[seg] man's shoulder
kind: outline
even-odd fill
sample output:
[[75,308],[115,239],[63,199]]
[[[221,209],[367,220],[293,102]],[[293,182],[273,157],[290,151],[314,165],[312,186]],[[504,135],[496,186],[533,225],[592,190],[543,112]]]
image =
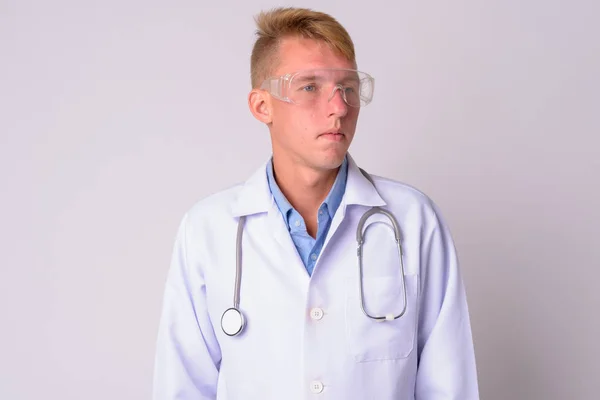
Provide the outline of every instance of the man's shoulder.
[[442,212],[437,203],[425,192],[413,185],[397,180],[375,175],[372,176],[375,183],[376,188],[386,203],[390,210],[398,212],[406,218],[416,217],[418,221],[422,224],[433,227],[445,226],[446,222]]
[[423,207],[433,207],[433,200],[423,191],[415,186],[402,181],[378,175],[371,175],[377,189],[386,202],[393,203],[401,203],[407,205],[411,205]]
[[243,187],[244,183],[238,183],[231,186],[212,193],[198,200],[190,206],[186,214],[189,220],[196,221],[208,218],[214,218],[223,216],[225,214],[230,214],[231,208],[240,191]]

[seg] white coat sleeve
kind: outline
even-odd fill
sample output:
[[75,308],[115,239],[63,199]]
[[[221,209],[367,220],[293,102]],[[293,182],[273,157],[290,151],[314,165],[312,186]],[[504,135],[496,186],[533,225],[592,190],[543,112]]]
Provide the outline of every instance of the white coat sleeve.
[[187,252],[188,246],[188,218],[186,214],[179,227],[172,255],[171,263],[166,282],[156,344],[153,389],[153,400],[174,400],[183,399],[212,400],[216,399],[217,385],[221,355],[218,343],[207,310],[205,284],[200,268],[190,265]]
[[455,248],[449,229],[445,224],[436,206],[432,202],[431,207],[432,214],[428,229],[424,233],[421,258],[422,262],[421,299],[419,316],[418,345],[419,355],[416,386],[416,400],[479,400],[477,373],[469,314],[466,295]]

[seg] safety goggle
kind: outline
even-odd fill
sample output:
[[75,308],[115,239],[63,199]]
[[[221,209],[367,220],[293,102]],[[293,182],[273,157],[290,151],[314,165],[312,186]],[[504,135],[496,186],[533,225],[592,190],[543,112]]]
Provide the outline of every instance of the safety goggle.
[[267,78],[261,85],[261,89],[268,91],[271,95],[278,99],[292,104],[312,106],[320,104],[324,101],[330,101],[338,90],[346,103],[353,107],[364,107],[372,101],[374,89],[374,78],[366,73],[352,69],[328,68],[324,69],[316,69],[304,70],[276,77]]

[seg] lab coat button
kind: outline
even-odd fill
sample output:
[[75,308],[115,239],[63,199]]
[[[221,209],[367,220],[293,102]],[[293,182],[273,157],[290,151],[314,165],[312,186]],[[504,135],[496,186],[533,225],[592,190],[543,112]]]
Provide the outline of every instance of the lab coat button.
[[310,384],[310,388],[311,392],[317,394],[322,392],[323,390],[323,386],[322,382],[318,381],[314,381]]
[[320,320],[323,318],[324,314],[323,310],[320,308],[312,308],[310,312],[310,315],[311,319],[316,320]]

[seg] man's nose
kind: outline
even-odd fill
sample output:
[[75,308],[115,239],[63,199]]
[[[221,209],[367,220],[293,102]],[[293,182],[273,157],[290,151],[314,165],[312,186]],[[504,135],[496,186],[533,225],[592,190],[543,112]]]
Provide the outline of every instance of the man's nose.
[[[344,88],[340,85],[336,85],[333,89],[328,99],[328,103],[332,106],[332,114],[337,114],[342,116],[346,115],[348,110],[348,106],[345,100],[344,95]],[[339,91],[339,95],[337,95],[338,89]]]

